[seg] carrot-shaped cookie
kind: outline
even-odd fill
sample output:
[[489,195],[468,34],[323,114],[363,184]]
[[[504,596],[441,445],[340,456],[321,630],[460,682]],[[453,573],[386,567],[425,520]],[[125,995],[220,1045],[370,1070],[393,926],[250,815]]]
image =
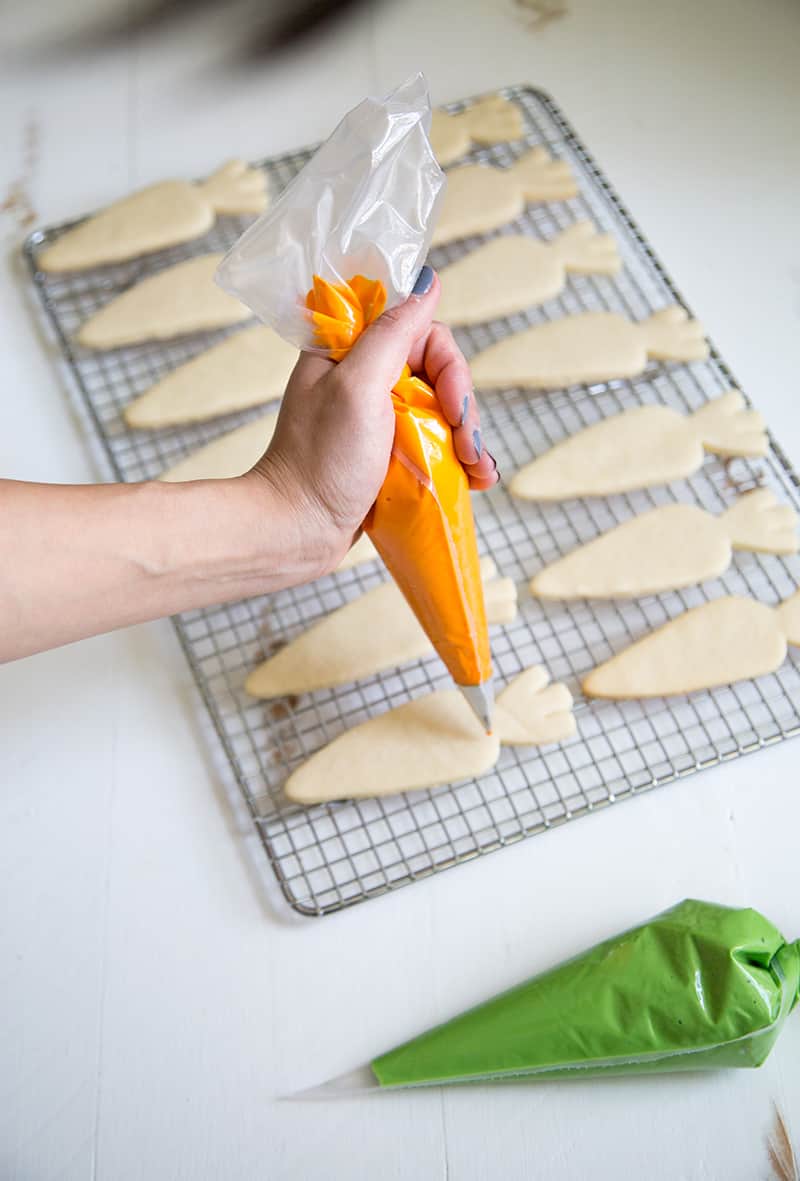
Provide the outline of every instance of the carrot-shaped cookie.
[[440,165],[445,166],[452,163],[467,152],[474,144],[487,145],[520,138],[524,133],[524,126],[521,110],[515,103],[498,95],[492,95],[473,104],[460,113],[451,114],[441,110],[433,110],[430,134],[430,141]]
[[154,184],[116,202],[64,232],[38,255],[37,264],[41,270],[53,273],[88,269],[96,266],[128,260],[200,237],[211,228],[218,214],[261,213],[267,206],[265,173],[238,160],[230,160],[203,182],[195,184],[178,179]]
[[682,307],[670,306],[637,323],[611,312],[587,312],[540,324],[503,339],[471,358],[470,365],[475,385],[485,389],[515,387],[539,390],[559,389],[578,383],[592,383],[637,376],[643,372],[649,359],[684,362],[704,359],[709,353],[700,323],[689,319]]
[[442,294],[437,310],[437,317],[447,324],[462,325],[473,324],[512,314],[550,299],[564,289],[568,273],[599,274],[614,274],[621,268],[615,241],[611,235],[597,233],[589,221],[577,222],[547,242],[519,234],[503,236],[491,240],[456,262],[440,270]]
[[543,147],[534,147],[509,168],[500,168],[479,164],[466,165],[449,171],[447,187],[440,215],[432,237],[432,247],[472,235],[483,233],[509,222],[521,214],[529,202],[559,201],[575,196],[579,190],[567,161],[553,160]]
[[294,802],[308,804],[338,799],[381,796],[438,786],[449,782],[476,777],[491,769],[499,757],[501,745],[542,745],[562,742],[575,732],[571,695],[563,684],[549,685],[547,672],[538,665],[525,670],[498,695],[494,713],[494,731],[487,736],[458,689],[438,691],[402,705],[346,731],[293,772],[285,784],[285,795]]
[[220,436],[194,451],[161,474],[159,479],[166,482],[182,482],[207,479],[224,479],[236,477],[250,470],[265,452],[273,435],[278,416],[277,411],[260,417]]
[[530,582],[531,593],[542,599],[612,598],[633,597],[685,587],[720,575],[730,564],[733,549],[785,555],[798,551],[797,516],[789,506],[780,504],[771,490],[764,488],[747,493],[718,517],[690,503],[661,506],[615,527],[542,569]]
[[[245,690],[255,697],[268,698],[304,693],[361,679],[386,669],[430,655],[432,644],[394,581],[387,581],[335,610],[307,629],[252,672],[245,683]],[[517,604],[516,587],[511,579],[498,577],[492,559],[484,558],[480,564],[488,623],[511,623],[516,616]]]
[[267,327],[257,325],[238,332],[174,369],[127,406],[124,412],[125,420],[130,427],[149,429],[200,421],[265,403],[281,397],[298,356],[297,349]]
[[213,253],[191,258],[164,269],[137,282],[107,303],[83,323],[76,336],[78,343],[86,348],[97,350],[111,349],[152,340],[165,340],[194,333],[237,324],[251,318],[252,314],[244,304],[222,290],[212,279],[223,254]]
[[747,409],[739,391],[729,390],[686,417],[664,404],[636,407],[592,425],[559,443],[543,455],[520,469],[509,482],[512,494],[528,500],[551,501],[584,496],[603,496],[662,484],[691,475],[701,467],[705,451],[724,458],[765,456],[768,444],[763,421],[757,411]]
[[747,597],[727,596],[689,610],[638,641],[589,673],[582,681],[583,692],[589,697],[609,699],[647,698],[681,694],[728,685],[740,680],[755,678],[777,670],[786,658],[788,644],[800,647],[800,591],[774,608]]

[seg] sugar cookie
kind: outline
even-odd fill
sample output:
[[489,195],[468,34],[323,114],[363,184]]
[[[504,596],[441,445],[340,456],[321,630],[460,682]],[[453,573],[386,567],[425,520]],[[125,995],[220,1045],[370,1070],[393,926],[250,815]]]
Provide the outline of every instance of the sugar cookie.
[[96,266],[128,260],[200,237],[211,228],[218,214],[261,213],[267,206],[266,177],[262,170],[250,168],[241,160],[230,160],[203,182],[196,184],[180,180],[159,182],[123,198],[65,231],[37,255],[37,264],[41,270],[53,273],[88,269]]
[[601,421],[565,439],[520,470],[511,478],[510,492],[523,499],[549,501],[585,496],[602,496],[653,486],[686,477],[700,469],[706,451],[724,458],[765,456],[769,444],[760,413],[746,408],[742,394],[731,389],[687,416],[665,405],[638,406]]
[[549,685],[547,672],[539,665],[526,669],[497,696],[493,734],[486,735],[458,689],[438,691],[402,705],[346,731],[316,753],[288,777],[284,791],[293,802],[308,804],[340,799],[382,796],[438,786],[452,781],[477,777],[494,767],[502,745],[543,745],[561,742],[576,732],[571,695],[563,684]]

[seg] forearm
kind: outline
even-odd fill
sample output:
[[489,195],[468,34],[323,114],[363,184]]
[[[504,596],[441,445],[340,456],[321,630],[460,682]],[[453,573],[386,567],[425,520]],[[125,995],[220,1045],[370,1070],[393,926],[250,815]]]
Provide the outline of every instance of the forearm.
[[314,556],[302,553],[294,514],[264,479],[245,479],[174,484],[153,482],[131,485],[66,486],[0,481],[0,660],[12,659],[112,629],[191,609],[270,591],[308,579],[316,574]]

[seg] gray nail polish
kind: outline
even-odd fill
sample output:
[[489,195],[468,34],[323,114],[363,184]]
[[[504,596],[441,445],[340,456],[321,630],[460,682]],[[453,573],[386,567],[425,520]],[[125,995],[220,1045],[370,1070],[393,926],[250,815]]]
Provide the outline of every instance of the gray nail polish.
[[469,395],[465,395],[463,402],[461,416],[459,422],[459,427],[463,426],[466,420],[468,412],[469,406]]
[[434,271],[429,265],[425,264],[421,270],[412,289],[411,294],[418,297],[425,296],[432,286],[434,278]]
[[479,429],[476,429],[473,433],[473,442],[476,453],[477,460],[480,460],[482,454],[483,448],[481,433]]

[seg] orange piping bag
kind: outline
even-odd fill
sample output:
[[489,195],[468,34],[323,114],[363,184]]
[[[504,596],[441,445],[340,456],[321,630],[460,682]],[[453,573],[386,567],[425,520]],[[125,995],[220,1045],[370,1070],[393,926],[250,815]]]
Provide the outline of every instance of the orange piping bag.
[[[395,438],[386,478],[363,526],[443,662],[487,732],[491,731],[492,693],[492,665],[476,538],[467,476],[456,454],[451,429],[429,384],[411,374],[407,364],[391,393],[395,416]],[[348,283],[333,285],[316,275],[306,299],[318,343],[339,361],[364,329],[385,309],[386,297],[382,283],[356,275]]]

